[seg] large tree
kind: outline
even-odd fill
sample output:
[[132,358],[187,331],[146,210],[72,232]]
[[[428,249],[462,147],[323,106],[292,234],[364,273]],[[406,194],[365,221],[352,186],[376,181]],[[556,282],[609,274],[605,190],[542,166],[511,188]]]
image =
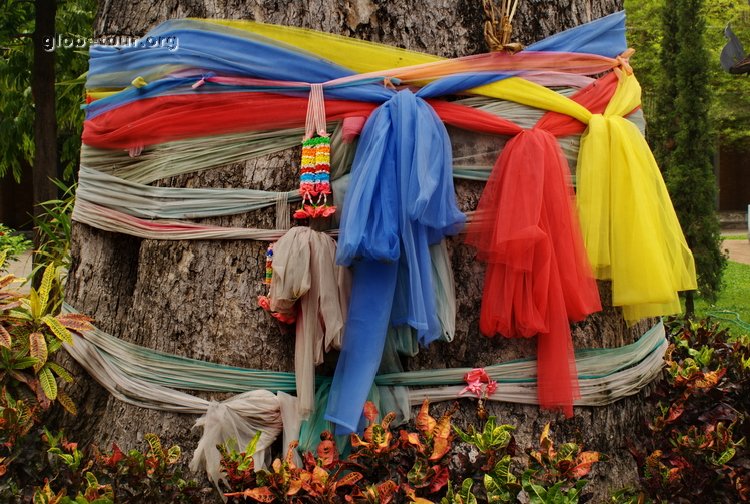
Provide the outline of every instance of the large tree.
[[[261,293],[266,243],[251,241],[160,241],[107,233],[76,223],[73,238],[73,263],[67,286],[67,300],[80,311],[94,316],[99,327],[125,340],[170,353],[250,368],[289,371],[293,369],[293,337],[280,331],[272,319],[256,305],[256,296]],[[140,35],[165,19],[187,16],[248,19],[317,29],[451,57],[485,52],[482,1],[331,2],[322,0],[285,2],[256,0],[244,3],[158,1],[145,4],[115,0],[102,3],[95,22],[96,35]],[[604,408],[578,408],[572,421],[528,405],[494,404],[491,413],[499,415],[502,421],[517,425],[519,444],[526,447],[547,421],[560,421],[557,429],[561,435],[580,433],[587,447],[605,452],[611,457],[606,468],[596,474],[599,489],[619,487],[635,479],[635,464],[621,448],[636,426],[644,422],[643,396],[639,395]],[[530,341],[488,340],[479,334],[478,323],[483,267],[474,260],[475,253],[457,238],[449,244],[456,284],[460,286],[456,335],[453,343],[436,343],[406,364],[409,369],[480,366],[534,354]],[[195,448],[199,433],[191,430],[195,417],[142,409],[118,402],[97,385],[79,374],[75,392],[84,421],[76,421],[74,437],[82,442],[94,441],[103,446],[113,441],[129,447],[139,442],[145,432],[155,431],[169,443],[178,443],[188,450]],[[278,191],[293,189],[298,179],[288,168],[299,154],[295,148],[282,153],[161,181],[160,185],[202,187],[249,187]],[[525,44],[621,9],[621,0],[572,0],[568,2],[520,2],[513,38]],[[574,333],[576,347],[614,347],[632,342],[642,332],[644,325],[628,328],[613,308],[608,308],[578,326]],[[497,151],[502,139],[451,132],[455,153]],[[243,215],[206,219],[201,222],[227,226],[274,227],[274,212],[255,212]],[[474,209],[483,185],[475,181],[456,183],[461,209]],[[470,420],[475,413],[469,402],[460,416]]]

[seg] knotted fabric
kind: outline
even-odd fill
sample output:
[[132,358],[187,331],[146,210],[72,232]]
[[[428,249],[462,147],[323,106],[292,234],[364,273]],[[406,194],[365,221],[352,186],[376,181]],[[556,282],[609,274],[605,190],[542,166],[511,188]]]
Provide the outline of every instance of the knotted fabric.
[[269,296],[271,311],[296,317],[295,342],[295,372],[300,418],[306,418],[314,407],[315,384],[315,365],[323,363],[324,352],[340,348],[347,302],[349,297],[349,271],[335,265],[336,243],[329,235],[302,226],[292,228],[274,244],[273,274]]
[[429,104],[408,90],[403,90],[372,113],[364,127],[352,169],[351,181],[346,195],[341,219],[337,258],[339,264],[353,266],[352,291],[342,349],[332,383],[326,415],[341,433],[356,431],[365,401],[380,363],[389,324],[407,324],[416,329],[420,344],[428,344],[441,336],[441,329],[436,310],[429,246],[440,241],[444,236],[460,232],[466,218],[458,209],[453,188],[451,145],[444,125]]

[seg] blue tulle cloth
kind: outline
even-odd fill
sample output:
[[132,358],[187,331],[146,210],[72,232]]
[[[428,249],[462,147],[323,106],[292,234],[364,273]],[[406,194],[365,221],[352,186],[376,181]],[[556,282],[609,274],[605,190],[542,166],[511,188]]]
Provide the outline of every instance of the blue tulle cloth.
[[[141,74],[149,80],[152,75],[160,77],[141,88],[127,90],[97,101],[86,107],[87,119],[136,100],[168,94],[184,94],[229,91],[271,91],[293,93],[293,89],[269,86],[233,87],[206,84],[196,91],[191,86],[202,77],[218,74],[284,81],[321,82],[355,74],[352,70],[306,52],[274,44],[271,40],[256,34],[208,25],[199,21],[182,19],[163,22],[140,41],[124,47],[97,45],[91,46],[89,69],[86,85],[87,89],[128,87],[134,76]],[[530,45],[526,50],[589,53],[613,58],[628,49],[625,38],[625,12],[618,12],[562,32]],[[510,77],[509,73],[475,72],[448,76],[429,83],[417,94],[424,99],[452,94]],[[325,88],[325,97],[381,103],[390,98],[390,91],[366,79],[359,83]],[[153,44],[148,41],[171,40],[180,42],[178,49],[168,44]],[[172,72],[191,75],[162,77]]]
[[460,231],[465,223],[465,215],[458,209],[453,185],[451,145],[446,129],[432,107],[408,90],[403,90],[373,112],[364,127],[354,161],[341,219],[337,261],[340,265],[352,265],[352,291],[343,345],[332,384],[325,418],[336,424],[338,433],[356,431],[367,396],[379,366],[389,325],[407,324],[417,330],[419,343],[426,345],[440,337],[441,329],[436,310],[429,246]]

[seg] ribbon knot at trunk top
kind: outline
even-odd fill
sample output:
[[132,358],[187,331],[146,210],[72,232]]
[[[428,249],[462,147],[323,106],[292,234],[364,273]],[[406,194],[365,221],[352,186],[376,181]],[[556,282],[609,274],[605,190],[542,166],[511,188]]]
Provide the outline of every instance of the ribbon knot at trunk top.
[[[549,110],[532,130],[525,131],[510,122],[472,111],[473,121],[457,107],[447,103],[435,107],[445,121],[457,126],[489,133],[513,135],[500,156],[481,198],[477,213],[468,230],[467,241],[477,247],[479,259],[488,262],[480,323],[483,334],[528,337],[539,333],[538,351],[539,401],[543,406],[561,408],[571,415],[576,389],[568,320],[580,320],[600,307],[583,250],[581,233],[571,208],[572,194],[568,186],[567,164],[554,137],[579,132],[588,126],[582,141],[578,166],[579,207],[589,258],[594,250],[607,261],[594,261],[598,278],[613,280],[614,304],[622,307],[627,321],[680,310],[676,291],[694,286],[695,274],[692,260],[662,180],[649,149],[638,129],[623,117],[640,105],[639,88],[634,76],[618,72],[607,75],[569,99],[527,81],[525,93],[517,93],[518,87],[506,87],[505,98]],[[639,192],[647,194],[648,204],[631,206]],[[647,262],[646,271],[661,271],[657,276],[638,275]],[[495,86],[502,91],[505,81]],[[629,296],[619,295],[623,289]]]
[[350,184],[344,201],[337,253],[337,263],[352,266],[352,290],[342,349],[332,383],[326,418],[336,424],[340,432],[356,431],[365,401],[380,363],[389,324],[398,325],[407,324],[416,329],[420,343],[426,345],[438,338],[441,331],[436,311],[429,247],[446,236],[458,233],[465,223],[465,215],[458,210],[453,186],[451,145],[445,126],[429,104],[408,90],[402,90],[373,112],[364,126],[353,164]]
[[[624,117],[640,106],[640,87],[634,75],[616,71],[600,79],[570,99],[534,83],[520,79],[507,80],[494,84],[500,98],[551,111],[536,125],[559,136],[583,131],[576,173],[578,214],[587,253],[597,279],[612,281],[613,305],[622,307],[624,316],[629,323],[650,316],[675,314],[680,311],[678,292],[697,288],[694,261],[683,234],[660,172],[648,145],[639,130]],[[446,122],[469,129],[511,135],[516,133],[505,124],[506,133],[493,120],[473,111],[475,122],[453,109],[449,112],[447,105],[436,108]],[[598,94],[597,89],[614,84],[616,88],[609,101],[602,96],[595,102],[588,102]]]

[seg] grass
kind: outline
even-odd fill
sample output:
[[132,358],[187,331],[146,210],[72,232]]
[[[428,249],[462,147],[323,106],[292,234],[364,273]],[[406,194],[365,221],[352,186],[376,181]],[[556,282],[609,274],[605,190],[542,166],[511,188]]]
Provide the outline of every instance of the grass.
[[[723,320],[722,324],[730,329],[731,334],[750,334],[750,265],[729,261],[723,277],[724,286],[716,302],[712,304],[698,297],[695,304],[696,316],[701,319],[710,316],[714,318]],[[729,321],[732,319],[736,320],[739,316],[740,323]]]
[[722,240],[748,240],[749,238],[748,233],[744,233],[746,234],[737,234],[727,235],[721,236]]

